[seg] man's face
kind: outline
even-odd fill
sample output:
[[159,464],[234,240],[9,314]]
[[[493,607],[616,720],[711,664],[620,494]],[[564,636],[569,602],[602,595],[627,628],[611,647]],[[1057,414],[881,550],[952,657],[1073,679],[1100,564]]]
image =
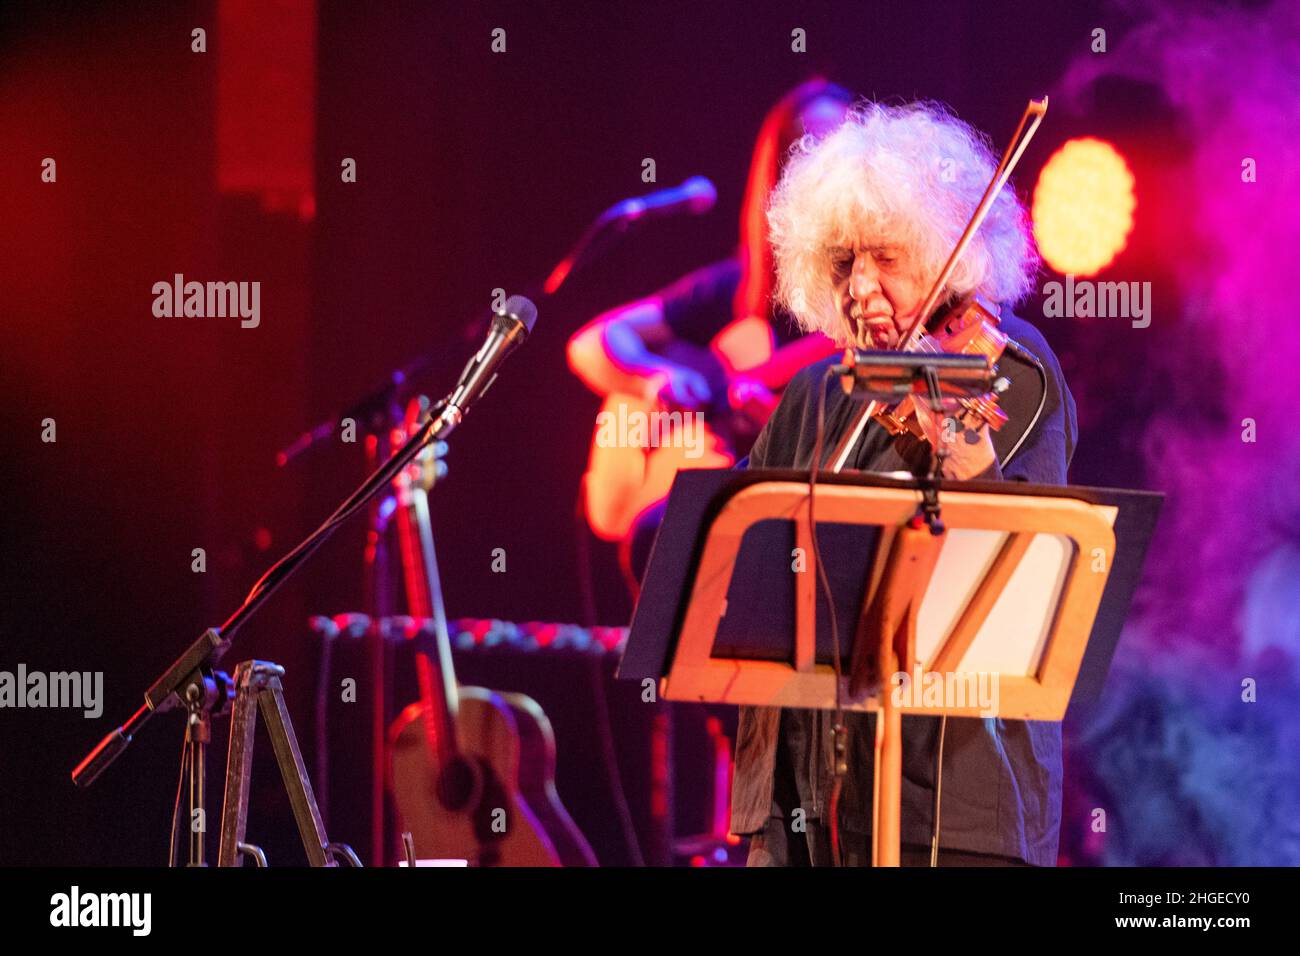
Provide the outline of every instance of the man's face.
[[837,305],[851,340],[860,349],[897,349],[903,335],[913,322],[928,291],[911,256],[900,246],[861,243],[852,248],[837,249],[832,254]]

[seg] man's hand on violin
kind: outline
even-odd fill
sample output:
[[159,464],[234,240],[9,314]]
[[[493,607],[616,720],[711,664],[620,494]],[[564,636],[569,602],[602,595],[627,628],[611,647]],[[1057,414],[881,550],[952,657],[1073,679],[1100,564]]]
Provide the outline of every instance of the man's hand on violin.
[[943,468],[943,477],[961,480],[974,478],[987,470],[996,460],[989,426],[981,421],[968,422],[964,420],[960,406],[946,409],[942,417],[937,417],[924,402],[918,401],[916,405],[918,422],[924,431],[928,442],[935,448],[943,448],[947,453]]

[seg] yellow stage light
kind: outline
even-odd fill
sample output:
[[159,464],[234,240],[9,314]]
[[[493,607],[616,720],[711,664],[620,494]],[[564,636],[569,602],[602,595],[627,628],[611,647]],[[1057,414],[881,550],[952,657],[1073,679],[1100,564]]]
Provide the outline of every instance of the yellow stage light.
[[1032,202],[1032,217],[1035,238],[1045,262],[1058,273],[1079,276],[1093,276],[1112,262],[1125,247],[1132,229],[1135,205],[1134,178],[1121,154],[1108,142],[1090,137],[1070,140],[1051,156],[1039,175]]

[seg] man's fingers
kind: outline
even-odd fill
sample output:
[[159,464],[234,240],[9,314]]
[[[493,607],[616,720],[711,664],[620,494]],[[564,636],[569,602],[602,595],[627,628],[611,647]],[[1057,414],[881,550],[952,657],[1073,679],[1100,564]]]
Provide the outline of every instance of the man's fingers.
[[930,410],[929,406],[917,400],[915,405],[918,421],[927,440],[932,444],[936,444],[941,437],[934,413]]

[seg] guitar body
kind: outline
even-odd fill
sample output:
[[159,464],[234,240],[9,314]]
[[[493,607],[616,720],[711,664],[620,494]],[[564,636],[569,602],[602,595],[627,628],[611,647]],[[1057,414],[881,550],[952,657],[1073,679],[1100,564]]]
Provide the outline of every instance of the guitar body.
[[469,766],[441,767],[429,736],[429,713],[426,703],[412,704],[403,711],[390,730],[393,775],[392,788],[402,828],[411,832],[418,858],[467,859],[471,866],[596,866],[594,854],[559,801],[554,785],[554,740],[549,723],[536,703],[523,695],[498,693],[478,687],[460,687],[456,726],[458,759]]
[[[640,513],[667,496],[677,472],[689,468],[726,468],[734,464],[735,457],[728,443],[706,422],[685,441],[675,441],[677,429],[666,429],[665,441],[660,447],[644,448],[621,442],[606,442],[601,439],[599,425],[592,441],[584,484],[584,507],[591,530],[602,540],[617,541],[626,536]],[[649,416],[660,409],[656,402],[614,392],[604,398],[598,421],[634,420],[637,416]],[[690,443],[699,451],[689,451]]]
[[501,698],[511,707],[520,741],[519,788],[530,809],[535,813],[545,833],[555,847],[561,866],[599,866],[593,850],[562,804],[555,786],[555,770],[556,750],[553,730],[541,707],[529,696],[519,693],[501,693]]

